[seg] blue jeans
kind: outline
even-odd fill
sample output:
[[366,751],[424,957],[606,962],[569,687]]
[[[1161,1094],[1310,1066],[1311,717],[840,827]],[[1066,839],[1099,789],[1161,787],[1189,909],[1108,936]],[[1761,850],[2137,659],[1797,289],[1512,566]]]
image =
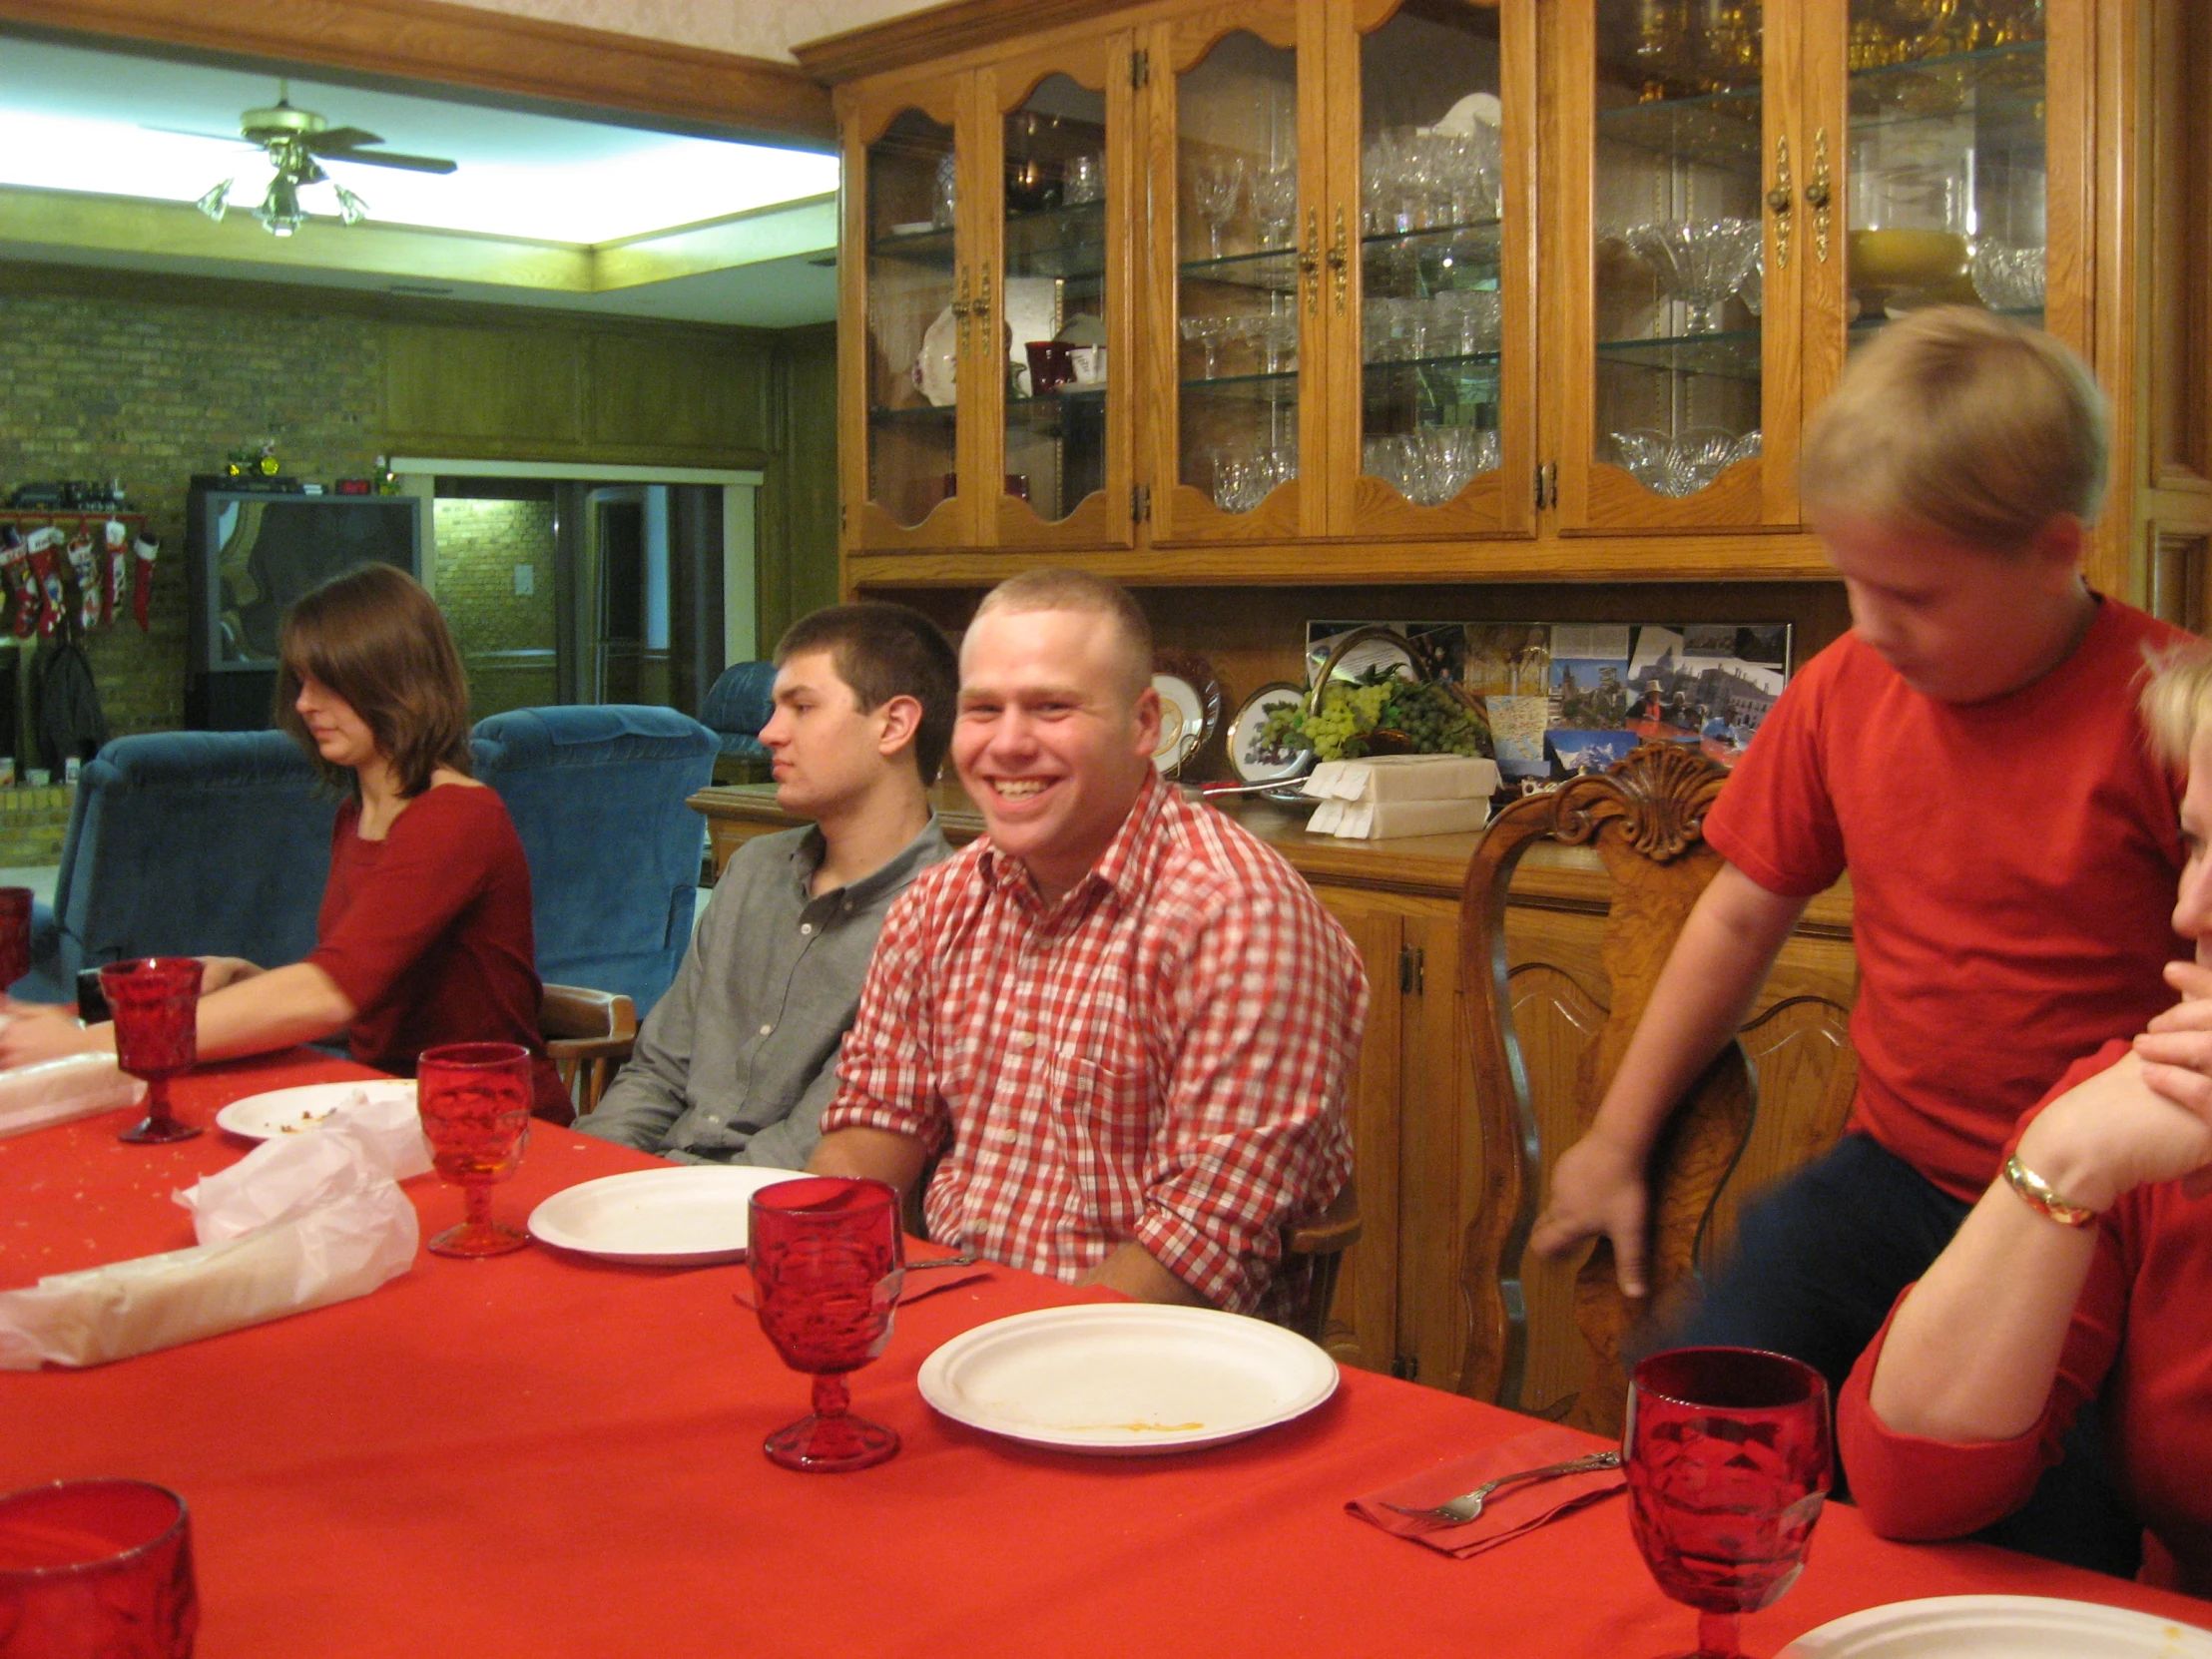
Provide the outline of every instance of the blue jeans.
[[[1703,1302],[1676,1339],[1683,1344],[1751,1347],[1789,1355],[1819,1369],[1836,1394],[1904,1289],[1921,1277],[1949,1241],[1971,1206],[1937,1189],[1908,1163],[1863,1134],[1849,1134],[1827,1155],[1788,1177],[1745,1209],[1735,1256],[1709,1286]],[[2031,1498],[2011,1515],[1975,1536],[1985,1541],[2122,1576],[2133,1576],[2140,1561],[2140,1524],[2110,1484],[2101,1450],[2095,1401],[2089,1401],[2065,1436],[2063,1461],[2044,1473]],[[1838,1495],[1846,1495],[1846,1470],[1838,1470]]]

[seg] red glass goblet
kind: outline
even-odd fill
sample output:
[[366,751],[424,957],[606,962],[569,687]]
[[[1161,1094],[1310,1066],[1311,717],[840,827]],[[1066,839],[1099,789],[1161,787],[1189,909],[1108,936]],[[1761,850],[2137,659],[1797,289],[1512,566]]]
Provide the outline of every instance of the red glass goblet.
[[100,969],[101,985],[112,1012],[119,1068],[148,1082],[147,1118],[118,1137],[130,1143],[167,1143],[197,1136],[202,1129],[179,1122],[170,1112],[168,1080],[189,1071],[197,1060],[197,1010],[204,964],[196,957],[158,957],[108,964]]
[[0,887],[0,991],[6,991],[29,972],[33,894],[28,887]]
[[1632,1374],[1623,1443],[1633,1537],[1664,1594],[1699,1610],[1698,1646],[1680,1659],[1740,1659],[1740,1615],[1767,1607],[1786,1593],[1801,1573],[1830,1480],[1832,1457],[1828,1389],[1820,1374],[1796,1360],[1749,1349],[1703,1348],[1662,1352],[1641,1362]]
[[759,1323],[787,1366],[814,1375],[813,1412],[769,1436],[764,1448],[769,1458],[783,1467],[809,1472],[842,1472],[871,1466],[896,1454],[900,1442],[893,1429],[850,1415],[844,1376],[879,1357],[888,1339],[903,1277],[903,1242],[896,1191],[878,1180],[812,1177],[769,1185],[751,1197],[748,1258],[757,1289]]
[[121,1659],[191,1659],[198,1623],[188,1512],[180,1496],[159,1486],[131,1480],[102,1479],[57,1482],[0,1497],[0,1659],[46,1659],[58,1655],[101,1655]]
[[490,1218],[491,1187],[514,1176],[526,1146],[533,1098],[530,1054],[520,1044],[468,1043],[436,1046],[421,1052],[417,1070],[418,1111],[439,1178],[464,1189],[465,1220],[428,1241],[429,1251],[446,1256],[481,1257],[522,1249],[530,1240],[525,1230]]

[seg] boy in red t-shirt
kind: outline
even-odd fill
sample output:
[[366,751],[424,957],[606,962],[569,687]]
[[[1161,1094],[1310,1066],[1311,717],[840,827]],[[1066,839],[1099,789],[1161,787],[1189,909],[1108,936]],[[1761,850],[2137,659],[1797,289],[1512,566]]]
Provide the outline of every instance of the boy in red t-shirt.
[[1904,1288],[1923,1273],[1993,1175],[2014,1122],[2072,1062],[2111,1038],[2131,1035],[2172,1000],[2160,968],[2183,948],[2170,930],[2171,891],[2182,863],[2175,779],[2149,753],[2134,706],[2145,652],[2183,637],[2139,611],[2088,590],[2078,560],[2106,482],[2103,404],[2084,366],[2055,340],[1977,309],[1941,306],[1888,326],[1858,354],[1806,436],[1800,493],[1848,591],[1855,626],[1788,687],[1706,821],[1706,837],[1727,860],[1692,912],[1587,1133],[1559,1158],[1531,1246],[1554,1257],[1601,1233],[1611,1239],[1623,1292],[1645,1293],[1648,1156],[1671,1109],[1735,1030],[1808,900],[1850,869],[1861,984],[1851,1028],[1861,1070],[1847,1135],[1834,1151],[1779,1186],[1745,1215],[1736,1262],[1711,1287],[1684,1340],[1756,1347],[1799,1356],[1840,1384]]

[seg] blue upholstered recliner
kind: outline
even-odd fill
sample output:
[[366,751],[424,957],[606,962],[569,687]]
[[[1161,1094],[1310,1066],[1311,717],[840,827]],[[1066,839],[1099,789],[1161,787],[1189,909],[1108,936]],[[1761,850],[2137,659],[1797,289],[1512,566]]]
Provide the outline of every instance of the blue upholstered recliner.
[[473,745],[478,777],[501,793],[521,838],[531,866],[538,970],[542,979],[629,995],[642,1016],[673,981],[689,939],[704,840],[703,824],[686,799],[709,781],[719,743],[702,724],[664,707],[601,705],[526,709],[489,717],[477,726]]
[[718,779],[728,772],[734,781],[745,768],[753,768],[756,776],[764,776],[771,757],[757,736],[774,714],[773,691],[777,671],[774,662],[750,661],[732,665],[720,675],[701,704],[701,721],[717,735],[720,746]]
[[109,742],[83,770],[62,854],[54,907],[34,914],[33,973],[15,989],[35,1000],[73,1001],[78,969],[147,954],[226,954],[270,965],[299,960],[314,946],[316,912],[328,870],[334,799],[317,788],[317,772],[290,739],[276,733],[170,733],[128,737]]

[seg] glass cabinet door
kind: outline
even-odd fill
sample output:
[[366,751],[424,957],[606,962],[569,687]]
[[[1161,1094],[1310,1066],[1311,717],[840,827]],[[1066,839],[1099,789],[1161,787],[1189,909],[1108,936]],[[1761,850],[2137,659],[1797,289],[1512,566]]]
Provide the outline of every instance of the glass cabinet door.
[[[1342,297],[1341,242],[1349,220],[1359,270],[1346,345],[1359,364],[1355,443],[1343,469],[1357,483],[1332,503],[1332,527],[1338,534],[1429,536],[1526,526],[1532,379],[1524,361],[1506,381],[1505,320],[1509,304],[1517,319],[1530,298],[1507,275],[1525,257],[1526,203],[1507,227],[1503,18],[1497,0],[1405,0],[1354,25],[1359,94],[1356,175],[1331,215],[1330,275]],[[1518,489],[1507,496],[1503,484],[1509,424]],[[1531,112],[1514,108],[1515,128]]]
[[[1301,481],[1327,424],[1320,414],[1302,422],[1301,411],[1323,408],[1314,341],[1323,302],[1322,223],[1317,142],[1302,143],[1301,54],[1296,9],[1286,3],[1226,9],[1155,29],[1152,40],[1173,67],[1167,95],[1174,141],[1154,157],[1151,235],[1158,239],[1152,257],[1155,383],[1173,392],[1155,401],[1150,473],[1155,494],[1153,540],[1274,540],[1321,532],[1318,480]],[[1242,26],[1223,28],[1224,12]]]
[[997,456],[985,460],[983,483],[994,498],[995,542],[1002,546],[1129,546],[1133,540],[1128,388],[1134,377],[1127,336],[1127,177],[1134,151],[1127,33],[994,70],[1000,208],[981,262],[998,270],[995,304],[1002,363],[993,362],[1000,395]]
[[2044,10],[2040,0],[1849,0],[1847,315],[1854,344],[1888,321],[1925,305],[1948,302],[1978,304],[2040,327],[2044,315],[2046,253],[2046,72]]
[[[1796,204],[1782,98],[1768,94],[1789,84],[1769,30],[1782,26],[1786,9],[1749,0],[1596,0],[1595,6],[1566,8],[1577,43],[1574,95],[1586,90],[1589,161],[1574,277],[1577,370],[1568,383],[1559,486],[1563,520],[1568,526],[1622,529],[1755,524],[1795,517],[1786,486],[1778,515],[1765,498],[1761,460],[1771,413],[1794,429],[1796,375],[1769,371],[1794,345],[1795,296],[1791,213],[1767,202]],[[1788,391],[1770,401],[1766,386],[1777,378]]]
[[846,155],[845,247],[860,254],[846,265],[842,314],[862,320],[858,340],[845,340],[841,398],[862,428],[853,434],[848,412],[846,454],[861,457],[860,475],[845,480],[845,499],[859,504],[845,526],[849,545],[882,548],[954,545],[973,540],[973,512],[963,512],[960,492],[962,372],[974,294],[956,224],[961,181],[955,135],[959,82],[947,80],[916,92],[861,128],[857,154]]

